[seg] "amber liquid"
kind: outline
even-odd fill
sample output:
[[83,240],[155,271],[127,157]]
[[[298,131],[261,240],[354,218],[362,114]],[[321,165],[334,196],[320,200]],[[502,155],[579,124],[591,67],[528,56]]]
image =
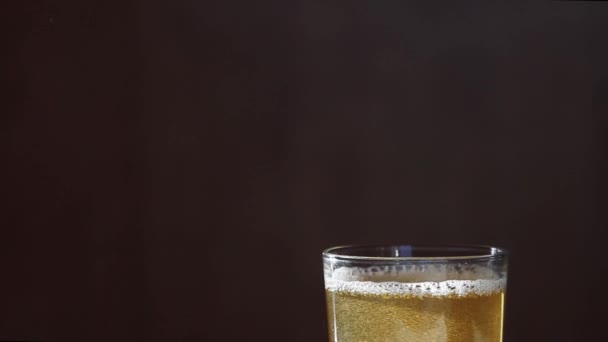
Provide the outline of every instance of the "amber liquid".
[[326,290],[330,341],[337,342],[501,342],[504,304],[504,291],[497,291],[483,294],[447,295],[379,294],[360,292],[335,291]]

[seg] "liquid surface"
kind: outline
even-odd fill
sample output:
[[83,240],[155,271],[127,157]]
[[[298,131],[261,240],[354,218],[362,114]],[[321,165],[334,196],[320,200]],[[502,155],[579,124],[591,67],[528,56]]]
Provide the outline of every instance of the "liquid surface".
[[393,281],[379,282],[369,281],[370,277],[363,277],[359,274],[357,278],[364,281],[326,279],[326,293],[329,322],[330,342],[393,342],[397,341],[426,342],[502,342],[502,328],[505,280],[472,280],[464,279],[441,281],[413,282],[397,282]]

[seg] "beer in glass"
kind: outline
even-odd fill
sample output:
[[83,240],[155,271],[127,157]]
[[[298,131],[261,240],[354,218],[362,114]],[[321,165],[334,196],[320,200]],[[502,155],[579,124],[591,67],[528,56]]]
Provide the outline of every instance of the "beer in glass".
[[329,336],[331,342],[498,342],[502,341],[503,316],[507,274],[507,253],[501,248],[477,246],[433,246],[390,245],[386,246],[353,246],[330,248],[323,253]]

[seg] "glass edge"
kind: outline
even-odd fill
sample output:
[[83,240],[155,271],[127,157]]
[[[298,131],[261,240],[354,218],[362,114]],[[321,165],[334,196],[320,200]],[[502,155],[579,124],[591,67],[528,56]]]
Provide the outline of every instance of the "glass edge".
[[[323,250],[322,255],[323,259],[341,260],[348,261],[415,261],[424,262],[461,261],[465,260],[476,261],[480,261],[508,259],[509,255],[509,251],[502,247],[486,245],[460,244],[438,244],[436,245],[430,244],[353,244],[351,245],[343,245],[330,247]],[[423,247],[446,248],[483,248],[491,250],[492,254],[478,255],[447,256],[437,257],[385,257],[355,256],[343,255],[332,253],[335,251],[348,248],[377,247],[389,247],[391,246],[404,246]]]

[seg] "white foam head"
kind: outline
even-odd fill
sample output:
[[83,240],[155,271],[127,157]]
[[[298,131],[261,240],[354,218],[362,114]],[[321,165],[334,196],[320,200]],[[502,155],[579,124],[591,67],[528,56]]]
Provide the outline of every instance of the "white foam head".
[[443,265],[419,265],[415,266],[399,266],[363,268],[343,267],[337,269],[325,275],[325,286],[328,291],[378,295],[449,296],[486,295],[498,292],[504,291],[506,287],[506,278],[499,276],[489,269],[477,266],[464,269],[454,269],[454,267]]

